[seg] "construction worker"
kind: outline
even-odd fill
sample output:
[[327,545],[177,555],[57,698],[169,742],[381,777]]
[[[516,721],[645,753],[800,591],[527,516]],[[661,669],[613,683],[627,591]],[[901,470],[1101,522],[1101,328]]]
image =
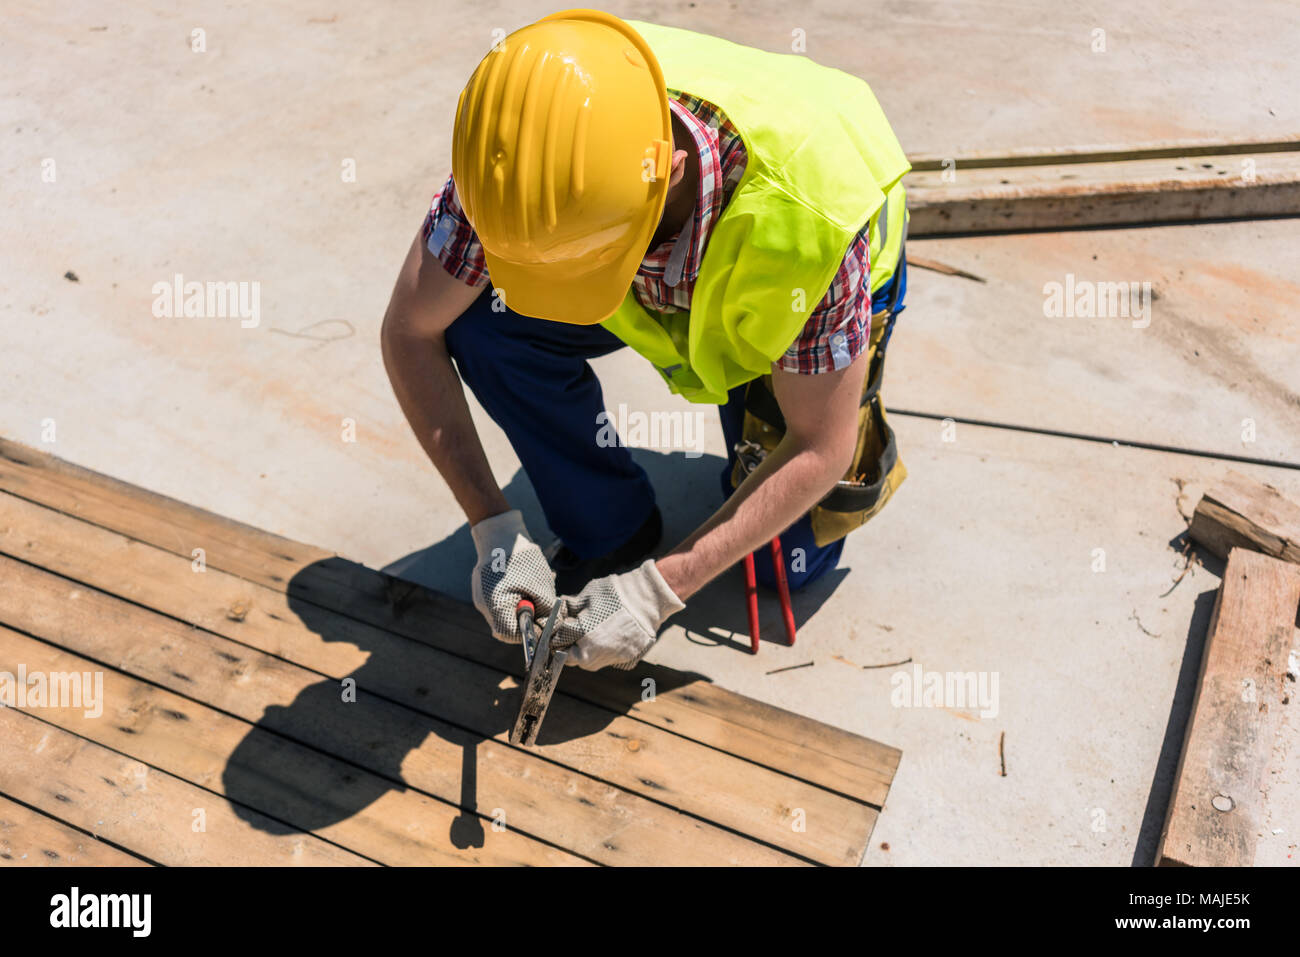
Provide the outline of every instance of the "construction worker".
[[[753,552],[760,581],[771,586],[776,572],[764,546],[780,534],[791,588],[798,589],[836,566],[845,534],[877,513],[905,475],[879,400],[885,345],[905,290],[903,174],[910,168],[876,100],[864,81],[797,56],[768,53],[689,31],[628,22],[595,10],[567,10],[525,27],[501,40],[483,59],[460,96],[455,118],[452,175],[438,193],[402,268],[382,328],[383,353],[393,388],[412,429],[467,516],[476,548],[472,598],[499,640],[519,642],[516,606],[527,597],[542,619],[566,595],[558,635],[572,643],[569,659],[585,668],[630,667],[649,650],[664,622],[706,583]],[[653,560],[663,528],[652,485],[624,445],[596,441],[604,397],[588,361],[627,345],[651,361],[672,391],[692,401],[719,405],[729,453],[721,507],[679,545]],[[462,381],[508,435],[559,543],[545,555],[495,481],[472,422]]]

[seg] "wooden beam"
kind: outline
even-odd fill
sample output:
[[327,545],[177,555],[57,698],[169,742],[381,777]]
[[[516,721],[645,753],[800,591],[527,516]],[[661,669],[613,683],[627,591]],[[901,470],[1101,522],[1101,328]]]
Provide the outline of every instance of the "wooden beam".
[[1287,659],[1300,600],[1300,567],[1241,548],[1231,550],[1206,640],[1198,686],[1157,856],[1159,865],[1252,866],[1262,820],[1263,784],[1280,722]]
[[1247,477],[1231,470],[1225,479],[1206,492],[1196,506],[1188,534],[1197,542],[1219,557],[1226,558],[1232,547],[1248,548],[1285,561],[1300,564],[1300,506],[1287,499],[1274,487]]
[[1011,165],[993,166],[988,159],[963,165],[963,158],[952,159],[947,167],[914,169],[905,179],[910,213],[909,236],[918,237],[995,232],[1041,230],[1300,215],[1300,147],[1288,150],[1167,156],[1163,152],[1120,154],[1102,152],[1062,157],[1050,163],[1034,163],[1026,156]]

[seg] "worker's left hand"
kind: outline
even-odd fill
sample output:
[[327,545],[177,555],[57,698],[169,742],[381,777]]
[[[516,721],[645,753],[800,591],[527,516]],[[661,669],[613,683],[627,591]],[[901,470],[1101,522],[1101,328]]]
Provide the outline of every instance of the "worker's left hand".
[[655,642],[658,630],[666,619],[685,606],[664,580],[653,559],[648,559],[634,571],[593,580],[575,597],[565,599],[564,615],[556,628],[561,642],[574,641],[569,650],[569,661],[587,670],[596,670],[611,665],[625,669],[633,667]]

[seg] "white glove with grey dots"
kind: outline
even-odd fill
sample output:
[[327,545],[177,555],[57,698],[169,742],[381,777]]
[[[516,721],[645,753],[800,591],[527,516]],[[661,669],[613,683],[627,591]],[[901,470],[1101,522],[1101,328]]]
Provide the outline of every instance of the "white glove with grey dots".
[[671,615],[686,607],[663,578],[652,558],[634,570],[593,580],[576,597],[566,598],[563,616],[557,624],[556,647],[569,647],[569,662],[587,670],[596,670],[611,665],[625,670],[634,667],[655,643],[659,628]]
[[473,603],[487,621],[494,637],[506,643],[521,643],[516,610],[520,600],[526,598],[534,604],[536,619],[545,621],[556,600],[555,577],[541,549],[531,540],[519,510],[513,510],[482,520],[470,529],[478,555],[471,579]]

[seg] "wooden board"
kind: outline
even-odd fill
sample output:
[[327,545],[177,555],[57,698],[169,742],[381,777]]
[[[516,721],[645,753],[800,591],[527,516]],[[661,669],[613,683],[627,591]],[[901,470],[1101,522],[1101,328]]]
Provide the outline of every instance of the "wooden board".
[[1300,214],[1300,150],[1293,144],[1260,144],[1259,152],[1223,151],[1210,154],[1190,147],[1184,155],[1168,150],[1139,151],[1101,150],[1032,156],[998,158],[964,158],[916,163],[905,179],[910,213],[909,236],[922,237],[1005,231],[1043,230],[1277,216]]
[[1300,568],[1241,548],[1231,550],[1210,625],[1203,656],[1199,683],[1156,860],[1162,865],[1249,866],[1253,864],[1263,801],[1262,789],[1280,721],[1288,654],[1300,599]]
[[[856,864],[861,858],[898,762],[897,750],[717,688],[699,676],[649,666],[615,674],[567,671],[536,749],[513,748],[506,737],[518,703],[519,653],[490,639],[477,612],[447,598],[331,555],[90,473],[13,443],[0,446],[0,672],[102,673],[104,716],[90,719],[80,707],[7,708],[16,735],[3,744],[6,762],[36,784],[5,777],[0,792],[80,829],[41,783],[42,741],[58,739],[89,767],[116,753],[164,777],[179,804],[195,804],[185,787],[202,788],[208,804],[226,808],[222,826],[242,844],[237,859],[282,860],[285,840],[332,863],[646,864]],[[124,828],[112,841],[156,863],[230,862],[215,845],[185,850]],[[68,790],[80,777],[64,767]]]
[[1189,530],[1189,535],[1216,555],[1226,558],[1231,549],[1238,547],[1247,548],[1290,562],[1300,564],[1300,506],[1283,496],[1276,488],[1233,471],[1223,480],[1205,493],[1197,504]]
[[0,861],[9,866],[104,866],[119,867],[148,866],[147,862],[77,830],[54,818],[0,796]]

